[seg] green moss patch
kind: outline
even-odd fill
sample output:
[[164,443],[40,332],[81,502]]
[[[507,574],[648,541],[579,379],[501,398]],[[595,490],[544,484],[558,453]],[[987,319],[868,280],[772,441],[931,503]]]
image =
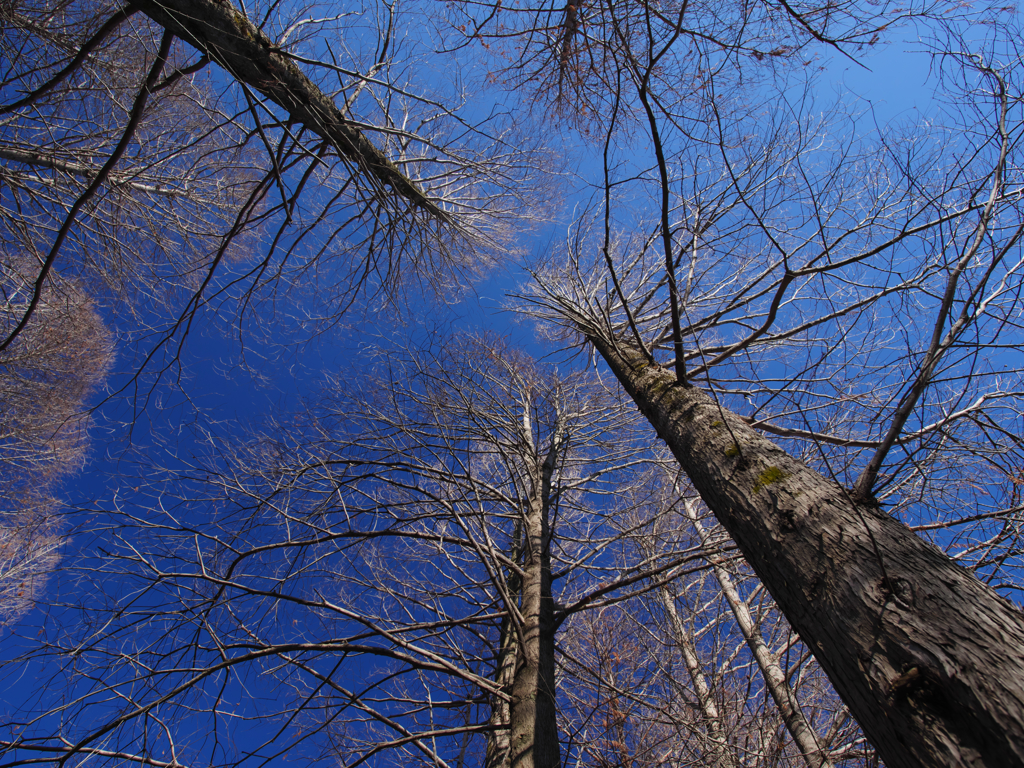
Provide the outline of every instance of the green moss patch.
[[753,491],[756,495],[763,487],[780,482],[789,476],[789,475],[777,467],[771,466],[760,473],[757,480],[754,485]]

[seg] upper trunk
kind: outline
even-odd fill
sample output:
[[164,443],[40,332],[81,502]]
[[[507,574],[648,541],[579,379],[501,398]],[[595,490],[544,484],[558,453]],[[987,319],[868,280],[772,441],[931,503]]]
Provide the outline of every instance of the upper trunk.
[[279,48],[240,11],[229,2],[209,0],[136,0],[132,3],[168,31],[188,42],[227,70],[240,82],[252,88],[287,111],[290,117],[331,144],[344,157],[352,161],[369,177],[382,187],[391,187],[397,194],[445,221],[449,217],[390,161],[338,108],[331,99],[302,72],[291,58]]
[[534,563],[527,563],[523,587],[521,612],[523,616],[522,638],[512,691],[509,765],[513,768],[556,768],[560,765],[558,736],[556,720],[554,645],[554,627],[549,558],[546,551],[540,554],[537,547],[531,547],[534,557],[541,554]]
[[523,575],[511,574],[507,582],[508,598],[518,600],[518,605],[509,607],[508,616],[502,624],[501,649],[496,679],[511,695],[511,702],[496,700],[489,723],[497,729],[487,738],[486,768],[560,768],[560,754],[556,714],[554,641],[556,628],[551,589],[550,551],[551,535],[549,518],[553,475],[558,454],[557,426],[544,461],[536,454],[528,415],[524,415],[523,437],[527,448],[524,463],[529,479],[529,486],[514,536],[516,549],[515,557]]
[[735,541],[795,629],[808,644],[889,768],[935,765],[1003,766],[1024,764],[1024,618],[1011,604],[935,548],[874,506],[854,504],[846,490],[797,461],[696,388],[679,384],[674,373],[647,362],[639,352],[600,338],[590,338],[612,370],[668,445],[698,492]]

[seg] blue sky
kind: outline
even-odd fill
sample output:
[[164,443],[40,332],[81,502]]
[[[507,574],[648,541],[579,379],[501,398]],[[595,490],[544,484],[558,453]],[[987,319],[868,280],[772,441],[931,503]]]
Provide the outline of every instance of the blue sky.
[[[565,359],[555,344],[537,339],[532,323],[510,311],[506,293],[517,290],[529,277],[516,261],[498,267],[448,304],[413,297],[401,317],[393,310],[354,312],[341,325],[309,339],[303,326],[304,300],[291,293],[284,298],[278,315],[255,315],[270,328],[263,338],[247,337],[243,356],[230,307],[220,316],[213,309],[199,318],[179,360],[153,388],[143,410],[140,401],[120,394],[97,406],[92,457],[80,475],[64,489],[73,511],[68,516],[68,530],[84,529],[67,546],[102,549],[107,530],[98,537],[89,529],[97,522],[91,512],[119,507],[129,515],[147,513],[133,498],[140,487],[160,488],[162,468],[191,463],[192,457],[206,457],[250,426],[260,426],[269,416],[286,423],[292,411],[301,409],[304,395],[315,399],[326,378],[332,387],[345,388],[357,380],[367,349],[389,345],[395,339],[423,340],[438,332],[491,333],[512,339],[537,357],[547,357],[565,367],[588,364],[586,358]],[[832,52],[813,63],[821,108],[838,98],[860,114],[860,126],[899,126],[927,120],[936,108],[928,88],[929,58],[916,43],[893,42],[864,52],[860,59],[868,70]],[[535,264],[559,258],[576,211],[590,203],[601,180],[600,145],[592,141],[575,146],[576,155],[547,219],[515,241]],[[120,372],[110,380],[110,390],[119,390],[137,361],[129,351],[119,359]],[[518,110],[517,96],[506,92],[491,96],[477,108],[488,115],[497,103]],[[627,160],[621,167],[647,164],[630,156],[644,141],[640,130],[620,152]],[[27,675],[44,681],[54,670],[38,668],[9,683],[25,693]],[[37,612],[27,617],[19,632],[25,637],[48,619]],[[82,583],[64,583],[59,598],[78,599]],[[187,510],[200,527],[209,509],[199,502]],[[238,681],[228,691],[229,699],[250,694]],[[780,378],[792,371],[775,359],[765,365],[778,367]],[[109,576],[103,586],[116,593],[119,585]],[[143,595],[135,605],[144,607],[150,595]],[[474,72],[467,66],[466,81],[472,84]],[[428,74],[441,79],[440,68]]]

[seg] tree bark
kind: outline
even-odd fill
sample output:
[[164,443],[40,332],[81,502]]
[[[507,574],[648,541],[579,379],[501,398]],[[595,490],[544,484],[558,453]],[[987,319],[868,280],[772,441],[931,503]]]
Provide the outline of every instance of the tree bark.
[[555,667],[554,650],[555,625],[551,587],[550,548],[551,534],[549,524],[551,480],[557,458],[558,436],[553,434],[552,444],[543,463],[534,474],[532,491],[524,515],[524,575],[522,581],[522,637],[512,693],[509,765],[513,768],[560,768],[560,755],[556,715]]
[[303,73],[291,59],[229,2],[213,0],[134,0],[132,4],[167,30],[206,54],[238,80],[286,110],[291,118],[333,145],[342,156],[354,162],[362,171],[384,187],[391,187],[397,194],[436,217],[446,221],[450,218],[409,179],[341,112],[330,98]]
[[[503,697],[494,696],[489,724],[494,729],[487,732],[484,768],[509,768],[510,742],[511,702]],[[495,681],[503,692],[511,692],[514,683],[519,649],[518,636],[513,617],[509,616],[502,622],[499,655],[495,675]],[[519,590],[515,590],[512,594],[518,594]]]
[[558,736],[555,678],[555,625],[550,562],[551,531],[550,524],[552,481],[559,452],[559,424],[555,426],[546,456],[542,460],[535,445],[528,405],[524,405],[521,453],[527,486],[514,535],[515,559],[522,573],[510,573],[506,583],[508,598],[518,600],[517,606],[508,605],[508,617],[502,622],[499,657],[494,678],[510,696],[510,701],[495,697],[489,724],[495,729],[488,734],[485,761],[486,768],[560,768],[560,748]]
[[710,768],[740,768],[740,764],[727,737],[719,710],[714,700],[713,693],[701,668],[700,661],[693,641],[683,624],[675,607],[675,599],[669,592],[667,587],[663,585],[659,589],[659,596],[668,618],[671,631],[677,647],[681,654],[694,687],[694,691],[700,713],[706,727],[707,745],[705,752],[705,758]]
[[673,452],[699,494],[737,544],[797,632],[809,646],[888,767],[937,766],[1004,766],[1024,764],[1024,620],[1018,610],[963,568],[874,505],[854,503],[846,490],[797,461],[697,388],[679,383],[673,372],[649,363],[639,351],[596,335],[588,336],[618,379]]

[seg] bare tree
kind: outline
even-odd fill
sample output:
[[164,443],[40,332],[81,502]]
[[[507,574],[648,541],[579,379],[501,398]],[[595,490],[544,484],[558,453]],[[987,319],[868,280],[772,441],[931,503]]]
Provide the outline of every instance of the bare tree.
[[[90,600],[73,611],[53,606],[45,644],[30,658],[54,658],[71,685],[86,674],[97,686],[72,702],[42,695],[17,717],[32,724],[4,742],[8,766],[42,758],[231,765],[290,752],[316,762],[454,765],[466,760],[496,766],[559,766],[563,750],[577,747],[560,737],[556,661],[558,629],[578,615],[622,602],[649,589],[654,578],[698,556],[696,548],[623,554],[623,485],[635,485],[650,457],[646,439],[635,439],[636,418],[587,375],[559,376],[498,341],[463,337],[399,357],[392,350],[362,390],[332,385],[310,414],[272,426],[246,446],[210,437],[211,458],[162,474],[149,467],[121,483],[126,492],[106,524],[95,529],[97,553],[64,565],[65,578],[89,581]],[[53,730],[53,712],[62,711],[66,729]],[[113,716],[104,702],[120,701]]]
[[[510,120],[497,113],[469,118],[458,84],[431,83],[393,55],[400,43],[396,8],[372,2],[353,5],[333,18],[283,17],[276,3],[252,18],[222,3],[185,5],[31,0],[3,4],[0,14],[4,98],[0,108],[0,237],[16,271],[18,299],[6,302],[0,365],[20,370],[22,355],[53,334],[53,285],[72,285],[78,305],[95,307],[117,332],[119,370],[112,392],[129,396],[137,409],[126,420],[130,431],[164,378],[181,387],[184,349],[194,332],[233,323],[243,349],[253,337],[277,344],[306,339],[336,324],[355,305],[404,307],[405,291],[422,287],[447,296],[458,292],[466,278],[493,264],[508,222],[531,207],[519,193],[530,187],[536,145],[517,136]],[[56,466],[48,447],[27,440],[20,461]],[[113,360],[66,379],[89,389]],[[44,493],[34,484],[29,508],[47,508],[56,478]],[[81,466],[78,443],[52,478]],[[24,406],[8,387],[1,406],[12,415]],[[84,397],[55,390],[52,399],[84,404]],[[67,441],[74,428],[64,425],[46,439]],[[342,33],[334,42],[318,44],[330,32]]]
[[[668,444],[689,478],[814,653],[888,765],[1014,763],[1024,759],[1019,612],[978,578],[1016,595],[1020,587],[1020,439],[1010,426],[1022,411],[1019,348],[1021,237],[1019,35],[1006,34],[994,12],[991,39],[959,38],[944,4],[609,2],[445,5],[458,45],[501,47],[495,69],[515,83],[557,86],[537,97],[603,140],[603,177],[594,211],[574,226],[566,264],[548,259],[529,295],[533,311],[595,349]],[[103,535],[121,543],[109,559],[139,591],[113,596],[103,624],[91,605],[77,640],[55,639],[73,683],[85,667],[97,674],[96,700],[118,700],[118,715],[93,721],[89,695],[66,705],[79,732],[49,741],[50,708],[14,753],[175,763],[180,730],[202,723],[216,743],[201,759],[228,763],[279,754],[276,734],[239,757],[221,746],[219,724],[226,719],[276,723],[294,744],[330,739],[335,753],[358,762],[388,752],[439,762],[450,745],[463,759],[470,735],[492,733],[484,759],[553,761],[553,626],[626,598],[617,592],[677,566],[688,554],[658,551],[658,564],[614,565],[615,579],[594,584],[606,547],[593,510],[580,511],[566,573],[587,573],[578,590],[567,574],[557,609],[545,483],[563,450],[559,410],[546,401],[543,440],[515,413],[490,440],[444,431],[463,396],[450,387],[425,418],[339,424],[345,456],[289,464],[297,450],[260,445],[258,460],[278,462],[253,481],[234,459],[197,475],[172,512],[155,501],[130,542],[123,526]],[[155,257],[153,274],[173,273],[179,298],[169,319],[144,324],[146,360],[186,336],[204,307],[231,307],[243,325],[263,296],[326,274],[315,326],[334,323],[359,295],[397,296],[410,273],[444,287],[484,259],[516,207],[522,157],[537,157],[500,124],[463,119],[451,90],[436,97],[402,70],[390,8],[361,37],[339,21],[348,48],[341,53],[296,31],[330,27],[213,3],[177,1],[158,5],[40,7],[13,17],[9,81],[22,95],[7,105],[3,157],[22,185],[7,225],[37,264],[31,300],[3,343],[9,351],[30,328],[54,269],[92,289],[108,262],[93,266],[94,234],[125,209],[90,218],[106,191],[179,200],[159,180],[210,156],[220,168],[243,166],[224,227],[186,209],[178,221],[138,214],[157,233],[204,233],[180,274]],[[899,20],[940,17],[937,67],[958,107],[939,119],[877,135],[861,130],[848,103],[820,110],[792,74],[819,50],[851,56]],[[670,623],[693,689],[707,692],[692,720],[716,760],[730,760],[712,683],[682,618]],[[594,710],[604,713],[608,760],[626,756],[631,726],[619,660],[605,653]],[[242,668],[261,669],[293,697],[270,713],[231,707]],[[185,514],[213,483],[226,516],[203,528]],[[359,690],[337,682],[333,673],[353,658],[381,660]],[[200,131],[179,141],[174,100],[195,103]],[[84,106],[92,97],[119,116],[97,134]],[[166,586],[192,624],[164,629]],[[147,166],[147,125],[173,149]],[[356,414],[387,414],[399,396],[357,403]],[[160,642],[139,648],[136,631],[152,621]],[[667,583],[659,601],[670,619],[680,593]],[[461,370],[453,353],[424,382]],[[134,70],[110,63],[125,50],[140,50]],[[437,472],[453,454],[461,459],[455,481]],[[102,163],[72,152],[80,144],[101,149]],[[343,517],[373,521],[362,529],[333,527]],[[95,593],[113,595],[118,585],[99,576]],[[527,413],[536,401],[525,390],[512,398]],[[949,554],[913,535],[905,523],[933,537]],[[468,420],[492,413],[472,401]],[[79,184],[70,195],[51,174]],[[497,538],[478,524],[498,519]],[[118,75],[105,83],[96,62]]]
[[[82,466],[89,422],[86,399],[102,382],[112,360],[111,339],[91,302],[76,285],[53,274],[48,282],[39,309],[39,321],[13,345],[0,368],[0,487],[0,616],[9,623],[30,607],[57,558],[58,537],[57,508],[53,495],[62,479]],[[7,329],[13,326],[30,298],[32,267],[24,257],[0,255],[0,289],[3,303],[0,320]]]
[[[5,82],[11,98],[0,109],[0,157],[11,194],[3,212],[4,241],[17,243],[38,260],[32,299],[0,344],[1,354],[28,325],[51,269],[76,279],[97,300],[113,305],[126,320],[124,367],[128,373],[174,365],[189,334],[207,318],[233,320],[243,340],[253,332],[270,338],[294,314],[308,334],[335,324],[355,303],[379,300],[401,308],[405,291],[418,285],[447,295],[505,251],[509,222],[530,218],[538,149],[501,112],[470,116],[459,82],[442,83],[425,75],[431,49],[399,39],[401,15],[389,4],[359,3],[329,18],[288,17],[279,6],[238,10],[220,3],[115,5],[82,0],[71,3],[19,3],[4,9]],[[303,313],[293,309],[300,300],[314,307]]]
[[[694,525],[698,510],[693,496],[681,497],[671,482],[657,483],[658,469],[642,497],[627,505],[629,520],[621,523],[637,552],[685,550],[696,543],[702,556],[660,574],[648,592],[608,609],[580,616],[564,639],[567,679],[564,714],[567,729],[580,744],[581,763],[587,765],[675,766],[732,765],[760,766],[824,764],[863,765],[866,750],[861,734],[810,655],[736,551],[735,545],[723,533]],[[810,734],[792,726],[793,712],[798,713]],[[772,657],[772,664],[763,664],[760,657]],[[787,707],[775,704],[781,694]]]
[[[653,87],[669,72],[681,77],[689,8],[679,5],[675,39],[639,34],[639,51],[623,33],[613,124],[639,102],[653,147],[652,171],[636,178],[652,189],[649,217],[628,228],[615,218],[614,205],[628,185],[611,159],[614,129],[607,129],[604,200],[591,239],[585,224],[570,245],[569,265],[542,270],[530,291],[535,311],[590,342],[670,447],[695,488],[735,541],[802,639],[807,642],[887,765],[1004,765],[1024,758],[1024,668],[1016,651],[1024,632],[1019,610],[955,561],[972,564],[983,578],[1016,590],[1021,586],[1015,532],[1021,509],[1010,492],[1022,445],[1010,424],[1021,408],[1020,365],[999,352],[1020,349],[1018,302],[1021,268],[1019,37],[996,32],[981,53],[977,41],[941,39],[945,81],[961,100],[948,125],[921,126],[902,135],[864,138],[844,111],[809,117],[807,96],[778,90],[762,109],[731,99],[725,62],[688,103]],[[932,531],[957,527],[960,538],[942,537],[953,558],[911,532],[897,517]],[[764,437],[764,432],[786,441],[789,453]],[[652,7],[648,30],[664,20]]]
[[[735,618],[738,628],[751,651],[767,687],[790,734],[810,768],[833,765],[830,760],[788,681],[778,655],[769,648],[752,616],[749,604],[740,594],[731,575],[715,552],[716,548],[710,534],[703,526],[697,513],[695,500],[684,500],[685,513],[699,537],[705,556],[713,566],[714,575]],[[666,613],[672,610],[666,605]]]

